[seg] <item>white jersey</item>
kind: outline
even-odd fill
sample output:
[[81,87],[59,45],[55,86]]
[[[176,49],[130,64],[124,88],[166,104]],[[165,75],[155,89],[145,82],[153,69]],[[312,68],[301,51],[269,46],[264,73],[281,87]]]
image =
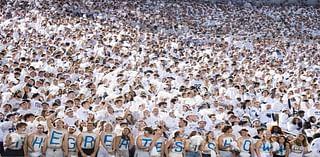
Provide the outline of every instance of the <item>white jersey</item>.
[[84,132],[83,134],[82,132],[82,139],[81,148],[86,149],[93,149],[95,145],[96,137],[97,139],[97,134],[95,133]]

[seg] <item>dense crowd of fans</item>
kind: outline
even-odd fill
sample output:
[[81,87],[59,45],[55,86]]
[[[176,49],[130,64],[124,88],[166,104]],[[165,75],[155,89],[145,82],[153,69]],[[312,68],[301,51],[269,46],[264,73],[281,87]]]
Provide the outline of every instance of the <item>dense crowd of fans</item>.
[[122,0],[98,1],[70,0],[58,1],[37,0],[33,1],[13,0],[1,1],[0,14],[0,149],[1,156],[56,157],[93,156],[104,157],[247,157],[313,157],[320,154],[320,63],[320,9],[315,7],[289,6],[256,6],[246,3],[242,5],[213,3],[188,0],[183,1],[163,0],[140,0],[132,1]]

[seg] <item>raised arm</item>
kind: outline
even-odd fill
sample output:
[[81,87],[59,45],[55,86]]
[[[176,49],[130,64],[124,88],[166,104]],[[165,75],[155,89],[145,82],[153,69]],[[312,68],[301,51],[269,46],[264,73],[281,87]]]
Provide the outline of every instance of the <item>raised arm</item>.
[[57,113],[58,112],[55,112],[53,113],[47,117],[47,124],[48,130],[50,130],[54,127],[53,124],[53,119],[56,117]]

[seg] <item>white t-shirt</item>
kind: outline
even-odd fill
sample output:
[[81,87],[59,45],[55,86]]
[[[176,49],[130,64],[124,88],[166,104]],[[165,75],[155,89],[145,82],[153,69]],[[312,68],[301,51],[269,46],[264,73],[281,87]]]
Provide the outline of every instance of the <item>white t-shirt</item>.
[[63,119],[64,121],[68,126],[75,125],[75,123],[78,119],[78,118],[74,116],[74,117],[65,116]]
[[85,109],[82,107],[79,109],[78,110],[76,113],[76,116],[81,120],[82,120],[86,121],[88,116],[89,111],[91,111],[89,109]]

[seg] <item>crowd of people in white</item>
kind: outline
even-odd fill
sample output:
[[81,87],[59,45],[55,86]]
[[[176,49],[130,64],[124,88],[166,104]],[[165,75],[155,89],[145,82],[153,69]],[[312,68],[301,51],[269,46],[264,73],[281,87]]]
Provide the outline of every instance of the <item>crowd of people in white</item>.
[[40,0],[31,1],[15,0],[5,0],[0,3],[0,146],[0,156],[49,157],[88,157],[274,157],[317,157],[320,152],[320,9],[312,6],[255,6],[248,3],[243,5],[212,3],[203,1],[143,0],[130,1],[126,0],[93,1],[71,0],[56,1]]

